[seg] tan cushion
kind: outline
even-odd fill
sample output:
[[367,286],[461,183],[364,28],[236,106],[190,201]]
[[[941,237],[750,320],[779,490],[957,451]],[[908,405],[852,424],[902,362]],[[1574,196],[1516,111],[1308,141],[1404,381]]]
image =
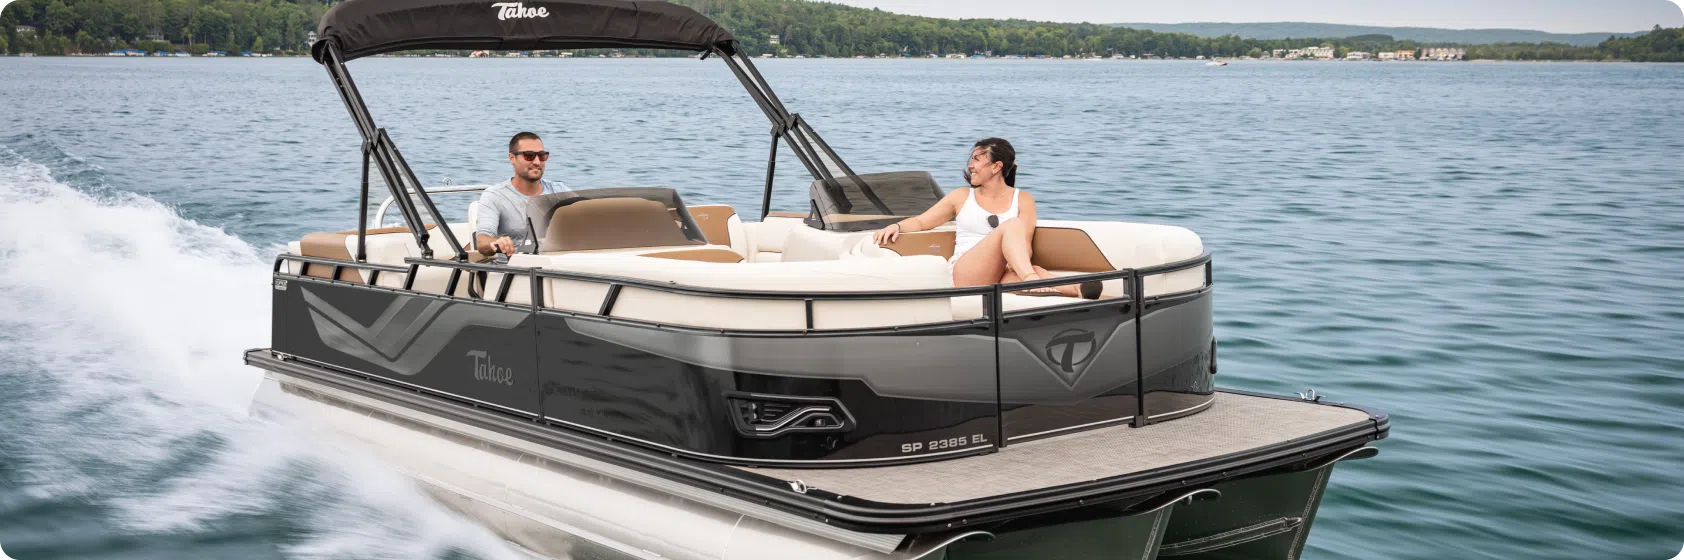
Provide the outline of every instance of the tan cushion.
[[637,256],[645,257],[718,263],[738,263],[743,261],[743,257],[734,251],[723,249],[690,249],[686,250],[641,253]]
[[[1193,232],[1185,228],[1165,225],[1117,222],[1047,220],[1038,223],[1037,238],[1041,236],[1041,228],[1061,228],[1078,229],[1085,233],[1113,269],[1150,267],[1197,257],[1204,250],[1201,239]],[[1151,296],[1194,290],[1204,285],[1204,266],[1188,270],[1146,277],[1144,294]],[[1105,282],[1104,296],[1119,296],[1125,293],[1120,281]],[[1069,268],[1046,266],[1051,270],[1076,270]],[[1037,239],[1037,258],[1041,250]]]
[[[511,259],[512,266],[528,266],[724,289],[814,292],[862,292],[950,288],[951,282],[944,260],[934,257],[917,257],[863,261],[835,261],[731,264],[578,253],[558,255],[520,255]],[[685,295],[628,287],[622,289],[611,315],[655,322],[703,327],[760,330],[798,330],[806,328],[805,303],[801,300],[767,300]],[[878,327],[951,321],[952,313],[949,297],[908,300],[814,301],[814,327],[821,329]],[[568,280],[551,280],[545,289],[545,305],[587,314],[599,311],[608,284]]]
[[690,214],[707,239],[709,244],[730,246],[731,250],[745,257],[749,256],[747,235],[743,223],[732,207],[728,205],[698,205],[688,207]]
[[639,198],[606,198],[579,201],[556,209],[549,223],[541,245],[543,251],[567,251],[643,247],[699,245],[704,243],[689,240],[663,203]]
[[934,255],[945,259],[953,256],[955,249],[955,231],[927,231],[908,233],[904,233],[898,236],[897,240],[882,247],[902,256],[921,255]]
[[[350,261],[354,260],[352,252],[356,237],[354,232],[350,235],[341,232],[337,233],[308,233],[301,241],[300,254],[305,256]],[[301,265],[305,272],[305,276],[321,278],[334,278],[333,265],[311,264]],[[360,283],[364,280],[359,276],[355,268],[346,267],[341,269],[336,279],[340,280]]]

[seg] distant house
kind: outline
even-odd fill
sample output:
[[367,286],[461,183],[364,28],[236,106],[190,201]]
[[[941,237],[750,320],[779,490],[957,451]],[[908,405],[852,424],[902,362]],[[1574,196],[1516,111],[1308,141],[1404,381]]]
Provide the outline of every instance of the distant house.
[[36,30],[33,26],[25,25],[18,25],[15,29],[16,34],[22,36],[33,36]]
[[1415,60],[1416,56],[1415,51],[1411,50],[1398,50],[1395,57],[1399,60],[1411,61]]
[[1388,61],[1397,60],[1397,53],[1392,51],[1384,51],[1376,54],[1375,58],[1379,59],[1377,60]]
[[303,50],[308,51],[312,50],[313,45],[318,41],[318,37],[317,32],[313,31],[307,32]]
[[1461,60],[1466,56],[1466,49],[1462,48],[1432,47],[1422,49],[1420,56],[1420,60],[1434,60],[1438,61]]
[[1353,51],[1348,53],[1345,59],[1348,60],[1368,60],[1372,58],[1372,54],[1367,52],[1359,51]]
[[1304,55],[1310,58],[1326,60],[1330,60],[1334,58],[1334,47],[1311,47],[1304,50]]

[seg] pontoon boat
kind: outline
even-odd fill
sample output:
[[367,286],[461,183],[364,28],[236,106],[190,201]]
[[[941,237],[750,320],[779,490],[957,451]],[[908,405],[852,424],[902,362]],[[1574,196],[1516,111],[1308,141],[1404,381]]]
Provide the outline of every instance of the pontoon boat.
[[[1043,220],[1034,238],[1034,261],[1060,277],[1011,285],[954,287],[944,260],[954,249],[952,225],[878,247],[867,232],[923,210],[944,194],[929,172],[857,173],[772,92],[732,34],[690,9],[662,2],[559,0],[492,3],[457,0],[348,0],[325,14],[312,55],[325,66],[363,139],[362,220],[347,232],[307,234],[274,261],[272,347],[247,352],[246,362],[267,371],[258,409],[287,411],[320,425],[337,445],[354,446],[390,462],[448,505],[536,555],[651,558],[1297,558],[1335,463],[1377,453],[1368,443],[1387,436],[1387,416],[1351,405],[1217,389],[1210,258],[1197,235],[1183,228],[1138,223]],[[753,220],[724,205],[692,203],[671,188],[605,188],[534,197],[528,208],[536,246],[498,266],[468,247],[475,204],[466,222],[448,222],[386,133],[373,122],[344,64],[356,58],[409,49],[519,51],[593,48],[688,50],[721,59],[773,124],[764,198]],[[812,177],[809,207],[798,213],[771,212],[773,168],[781,141]],[[370,168],[380,175],[404,227],[369,222]],[[1103,283],[1097,300],[1021,295],[1025,289],[1083,282]]]

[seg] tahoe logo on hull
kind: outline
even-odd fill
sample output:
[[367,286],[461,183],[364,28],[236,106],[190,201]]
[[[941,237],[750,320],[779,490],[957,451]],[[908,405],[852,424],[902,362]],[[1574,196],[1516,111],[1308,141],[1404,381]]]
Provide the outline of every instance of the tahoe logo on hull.
[[529,8],[525,8],[521,2],[501,2],[492,4],[493,8],[498,8],[498,20],[526,18],[541,18],[548,17],[549,13],[545,7]]
[[467,355],[474,358],[474,379],[494,383],[514,386],[512,368],[496,366],[486,351],[479,350],[467,351]]

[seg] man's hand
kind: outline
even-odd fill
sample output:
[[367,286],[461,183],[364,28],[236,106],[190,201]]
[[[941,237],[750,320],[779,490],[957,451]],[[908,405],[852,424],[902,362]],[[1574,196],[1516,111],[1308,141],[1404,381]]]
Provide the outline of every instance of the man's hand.
[[500,253],[508,255],[512,255],[516,254],[516,246],[510,237],[504,236],[494,239],[489,236],[484,234],[477,234],[477,243],[476,250],[485,255],[490,256]]
[[492,241],[491,246],[496,252],[508,255],[512,255],[516,254],[516,245],[509,236],[504,236]]

